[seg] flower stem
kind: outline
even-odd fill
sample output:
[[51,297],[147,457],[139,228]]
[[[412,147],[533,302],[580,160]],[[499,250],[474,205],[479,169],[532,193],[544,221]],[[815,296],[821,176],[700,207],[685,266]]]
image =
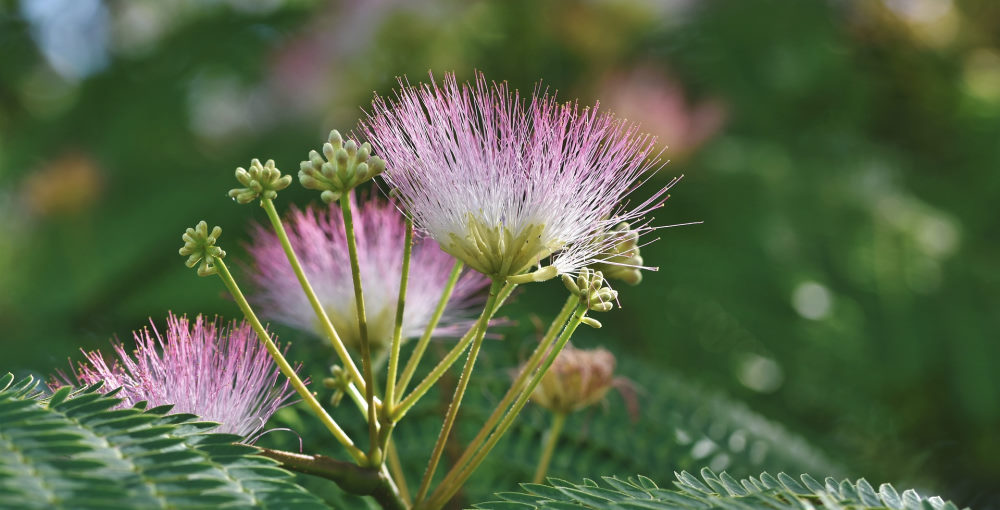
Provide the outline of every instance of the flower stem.
[[546,439],[545,440],[543,452],[538,464],[532,483],[541,483],[544,479],[546,473],[547,473],[550,462],[566,419],[566,413],[553,413],[553,420]]
[[541,363],[562,329],[579,303],[579,298],[574,295],[570,295],[560,312],[550,325],[544,337],[539,342],[534,351],[502,399],[469,444],[459,459],[455,462],[455,466],[460,466],[466,463],[473,454],[475,454],[499,421],[505,416],[511,404],[524,390],[524,386],[530,377]]
[[477,331],[451,401],[448,407],[443,425],[436,442],[420,485],[415,501],[420,502],[426,495],[456,418],[476,360],[491,317],[497,301],[497,296],[504,283],[501,279],[495,279],[491,285],[488,298],[477,325]]
[[399,494],[402,500],[408,504],[411,503],[411,497],[409,493],[406,477],[398,451],[394,443],[389,443],[386,447],[386,453],[389,467],[397,486]]
[[[400,398],[404,394],[411,379],[414,374],[436,328],[443,314],[464,266],[463,262],[456,260],[446,285],[443,290],[435,310],[422,335],[418,341],[400,377],[398,384]],[[386,398],[386,401],[394,404],[399,403]]]
[[[395,400],[394,396],[400,351],[406,294],[412,249],[413,227],[413,220],[409,217],[405,218],[405,236],[399,292],[395,320],[394,332],[390,349],[384,400],[390,408]],[[384,409],[386,413],[390,409]]]
[[366,456],[332,418],[308,389],[271,339],[268,333],[251,308],[222,259],[216,257],[215,264],[218,269],[218,274],[272,357],[281,371],[289,380],[296,391],[306,404],[357,462],[362,463],[367,460]]
[[432,495],[418,508],[422,509],[437,509],[442,507],[458,490],[484,459],[512,424],[547,370],[575,331],[586,315],[587,309],[586,304],[580,303],[569,320],[544,363],[533,375],[526,389],[520,395],[510,410],[504,417],[487,441],[466,464],[456,463]]
[[[457,360],[473,340],[478,330],[479,321],[473,326],[417,386],[413,389],[411,393],[397,405],[393,407],[391,417],[392,421],[398,421],[411,408],[415,405]],[[502,305],[516,287],[516,284],[506,284],[500,291],[491,314],[495,313]]]
[[369,459],[372,465],[380,465],[383,459],[378,446],[378,426],[374,401],[374,392],[372,359],[368,333],[366,313],[358,258],[356,238],[353,222],[352,205],[352,194],[348,193],[340,199],[343,220],[348,247],[359,329],[360,343],[362,358],[362,367],[364,379],[365,395],[368,407],[369,444],[370,443]]
[[367,405],[361,397],[359,390],[354,385],[355,381],[359,386],[361,391],[365,391],[366,385],[361,374],[336,331],[306,276],[292,246],[272,200],[264,198],[261,203],[276,233],[295,274],[315,313],[320,320],[320,323],[341,361],[351,376],[352,383],[347,386],[346,391],[352,394],[352,400],[359,403],[363,413],[367,413]]

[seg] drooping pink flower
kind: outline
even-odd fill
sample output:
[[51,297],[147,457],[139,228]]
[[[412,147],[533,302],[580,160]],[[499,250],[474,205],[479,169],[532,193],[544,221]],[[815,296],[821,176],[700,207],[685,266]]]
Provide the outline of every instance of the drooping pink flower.
[[[279,386],[280,371],[248,323],[232,323],[226,328],[217,321],[207,321],[199,314],[192,325],[187,318],[169,314],[166,333],[162,335],[151,322],[151,328],[133,332],[137,348],[131,353],[118,341],[113,346],[118,359],[109,365],[100,351],[84,352],[87,362],[82,362],[72,371],[77,385],[89,385],[103,381],[102,393],[121,388],[115,396],[124,399],[119,407],[130,407],[145,400],[149,407],[172,404],[172,412],[196,414],[203,419],[220,423],[218,432],[237,434],[252,442],[270,417],[280,408],[288,404],[294,393],[287,382]],[[66,376],[54,379],[53,388],[74,382]]]
[[[286,231],[305,273],[337,332],[346,345],[359,349],[360,341],[353,284],[341,208],[334,205],[291,210],[286,221]],[[390,344],[394,329],[405,236],[404,218],[393,203],[373,197],[359,207],[355,203],[353,216],[370,343],[376,352]],[[318,321],[290,265],[275,233],[268,227],[258,225],[252,232],[252,243],[247,247],[253,263],[249,272],[258,290],[250,297],[264,317],[322,335]],[[432,241],[416,232],[411,258],[402,331],[403,339],[420,336],[430,321],[455,261]],[[447,307],[435,331],[438,336],[459,336],[471,322],[468,316],[471,308],[481,302],[480,292],[487,284],[486,278],[467,270],[459,277]]]
[[[518,274],[548,258],[558,273],[573,273],[602,259],[601,254],[622,240],[611,230],[621,222],[638,220],[660,205],[672,182],[630,209],[621,201],[642,182],[644,174],[656,166],[653,137],[639,133],[636,126],[593,107],[561,102],[539,88],[528,101],[502,83],[488,83],[480,73],[473,84],[459,84],[453,74],[448,74],[440,86],[433,80],[416,88],[401,80],[395,99],[375,98],[372,111],[359,129],[389,166],[383,175],[418,224],[441,244],[442,248],[478,271],[495,279]],[[634,227],[644,231],[651,227],[640,219]]]

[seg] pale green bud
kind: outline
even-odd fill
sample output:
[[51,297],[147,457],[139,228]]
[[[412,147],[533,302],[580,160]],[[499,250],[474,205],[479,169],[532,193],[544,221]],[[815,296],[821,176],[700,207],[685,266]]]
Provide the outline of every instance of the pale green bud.
[[350,383],[350,377],[344,369],[338,365],[333,365],[331,368],[332,377],[324,378],[323,383],[327,389],[335,390],[331,398],[331,405],[335,407],[339,405],[346,390]]
[[608,287],[601,271],[596,271],[589,268],[583,268],[575,280],[566,274],[562,276],[563,283],[571,294],[579,297],[581,302],[586,304],[591,311],[604,312],[611,310],[618,296],[618,292]]
[[549,280],[556,277],[559,273],[557,268],[554,266],[547,266],[532,272],[508,277],[507,282],[515,284],[521,284],[533,282],[540,282]]
[[593,265],[594,269],[600,270],[609,278],[623,281],[631,285],[636,285],[642,281],[642,273],[639,268],[643,263],[638,244],[639,232],[630,228],[628,222],[622,222],[605,235],[605,239],[614,239],[615,241],[606,251],[598,256],[602,261]]
[[561,278],[565,286],[570,293],[574,295],[580,295],[580,290],[573,278],[567,274],[562,274]]

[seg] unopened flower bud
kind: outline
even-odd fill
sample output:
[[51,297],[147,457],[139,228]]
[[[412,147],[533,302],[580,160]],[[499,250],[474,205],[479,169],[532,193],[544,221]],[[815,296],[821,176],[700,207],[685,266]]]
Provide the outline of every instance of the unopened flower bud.
[[553,266],[546,266],[532,272],[508,277],[507,281],[514,284],[520,284],[532,282],[540,282],[549,280],[558,275],[558,269]]
[[258,159],[252,159],[249,170],[238,168],[235,173],[236,180],[245,187],[229,190],[229,196],[242,204],[249,203],[257,199],[273,199],[277,197],[277,192],[289,186],[292,180],[291,176],[282,176],[280,171],[276,167],[273,160],[268,160],[263,166]]
[[371,155],[371,146],[367,142],[360,145],[354,140],[345,141],[338,131],[334,130],[322,148],[322,157],[317,151],[310,151],[308,161],[304,161],[300,164],[299,179],[304,188],[321,191],[321,198],[328,204],[340,199],[342,195],[375,176],[385,171],[385,163],[381,158]]
[[604,312],[611,310],[618,296],[617,292],[605,286],[606,282],[602,272],[593,270],[589,268],[583,268],[575,280],[567,275],[563,275],[563,283],[570,292],[580,298],[581,302],[586,303],[589,309],[593,311]]
[[221,235],[222,229],[216,225],[209,233],[206,221],[201,221],[193,228],[188,228],[182,236],[185,245],[179,249],[179,254],[188,257],[186,261],[187,267],[192,268],[198,265],[198,276],[206,276],[216,274],[215,260],[225,257],[226,252],[214,244]]
[[568,343],[558,355],[533,392],[531,397],[534,402],[556,413],[565,414],[579,410],[601,401],[614,383],[615,358],[607,349],[599,348],[591,350],[575,348]]
[[643,263],[638,244],[639,234],[638,230],[632,229],[628,222],[621,222],[601,238],[600,242],[606,249],[597,257],[602,262],[594,263],[593,268],[602,271],[607,278],[623,281],[631,285],[635,285],[641,282],[642,278],[641,268]]
[[323,383],[327,389],[335,390],[330,399],[331,405],[335,407],[339,405],[346,391],[346,389],[350,384],[350,376],[340,365],[333,365],[331,368],[332,377],[324,378]]

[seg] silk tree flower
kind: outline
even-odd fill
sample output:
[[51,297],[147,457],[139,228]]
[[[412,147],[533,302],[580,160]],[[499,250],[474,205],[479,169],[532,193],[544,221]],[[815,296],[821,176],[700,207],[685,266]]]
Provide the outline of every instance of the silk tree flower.
[[551,266],[514,281],[543,280],[559,274],[574,274],[586,266],[607,261],[601,254],[610,252],[627,233],[613,230],[616,225],[629,221],[642,233],[652,228],[641,218],[661,204],[672,182],[630,209],[621,203],[624,197],[643,182],[643,175],[657,166],[654,137],[640,133],[634,124],[599,111],[599,106],[581,108],[577,103],[562,103],[539,88],[528,101],[502,83],[490,83],[479,73],[474,84],[459,84],[453,74],[448,74],[440,86],[434,81],[414,88],[402,79],[395,99],[375,98],[372,111],[359,130],[388,163],[383,178],[394,188],[419,227],[427,231],[445,250],[478,271],[494,279],[507,278],[527,270],[549,257]]
[[[109,366],[100,351],[84,352],[86,362],[81,362],[73,371],[77,385],[89,385],[103,381],[102,392],[121,389],[115,396],[124,399],[119,407],[130,407],[144,400],[151,407],[170,404],[173,412],[196,414],[203,419],[220,423],[217,432],[238,434],[252,443],[267,421],[277,410],[286,405],[294,394],[286,381],[279,386],[280,371],[248,322],[231,323],[227,329],[217,321],[207,321],[199,314],[192,325],[187,318],[169,314],[165,335],[161,335],[151,320],[151,330],[146,328],[133,333],[137,348],[131,353],[119,342],[114,342],[113,348],[118,358]],[[70,378],[61,374],[51,386],[72,384]]]
[[[311,207],[305,210],[292,209],[286,221],[286,231],[306,275],[336,330],[345,344],[356,349],[360,348],[360,334],[357,321],[356,304],[341,208],[335,204],[330,207]],[[378,353],[391,344],[394,329],[405,237],[405,221],[394,203],[373,197],[359,207],[354,203],[354,224],[370,341],[373,350]],[[254,229],[248,250],[253,262],[249,272],[258,290],[250,297],[265,317],[323,336],[323,332],[274,231],[259,224]],[[419,336],[429,323],[454,264],[454,259],[439,248],[437,243],[415,232],[402,329],[403,339]],[[447,308],[435,331],[437,336],[458,336],[472,323],[468,318],[470,309],[481,302],[481,290],[489,283],[481,275],[467,270],[457,281]]]

